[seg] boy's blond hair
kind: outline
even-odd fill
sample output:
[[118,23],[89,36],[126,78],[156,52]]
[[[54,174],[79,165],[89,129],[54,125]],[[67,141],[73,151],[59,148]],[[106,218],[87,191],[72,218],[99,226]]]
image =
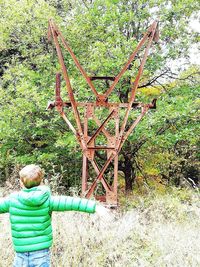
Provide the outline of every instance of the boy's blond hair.
[[28,188],[32,188],[32,187],[40,185],[41,182],[43,177],[43,173],[42,169],[38,166],[33,164],[29,165],[28,165],[22,169],[19,173],[20,177],[20,179],[25,187]]

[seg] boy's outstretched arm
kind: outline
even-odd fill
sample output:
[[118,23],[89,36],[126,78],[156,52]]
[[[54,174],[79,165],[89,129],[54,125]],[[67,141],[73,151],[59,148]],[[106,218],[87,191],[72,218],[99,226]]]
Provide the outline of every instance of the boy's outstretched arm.
[[90,213],[94,213],[96,210],[96,202],[92,200],[85,199],[76,197],[64,196],[52,196],[50,200],[50,210],[53,211],[80,211]]
[[4,213],[9,212],[10,203],[9,198],[1,198],[0,201],[0,213]]

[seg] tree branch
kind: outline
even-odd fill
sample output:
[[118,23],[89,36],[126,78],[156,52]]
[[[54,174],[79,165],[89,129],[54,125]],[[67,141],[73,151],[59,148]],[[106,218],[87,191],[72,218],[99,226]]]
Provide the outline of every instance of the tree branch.
[[165,71],[157,76],[156,76],[145,84],[138,86],[138,88],[141,88],[149,86],[156,82],[158,79],[166,74],[167,70]]

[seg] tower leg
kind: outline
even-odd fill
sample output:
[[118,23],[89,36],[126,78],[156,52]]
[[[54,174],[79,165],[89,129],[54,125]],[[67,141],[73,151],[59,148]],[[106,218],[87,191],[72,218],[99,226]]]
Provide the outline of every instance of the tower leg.
[[82,196],[84,196],[86,192],[87,188],[88,171],[88,160],[86,156],[84,155],[83,156],[82,172]]
[[115,206],[118,204],[117,191],[118,182],[117,184],[118,176],[118,156],[116,156],[114,160],[114,178],[113,183],[112,190],[106,192],[106,202],[108,205]]

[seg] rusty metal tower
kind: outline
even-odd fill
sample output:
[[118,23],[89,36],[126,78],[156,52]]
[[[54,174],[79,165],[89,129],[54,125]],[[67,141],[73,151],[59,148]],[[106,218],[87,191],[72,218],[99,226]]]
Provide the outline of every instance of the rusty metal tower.
[[[154,21],[138,44],[136,48],[122,69],[116,77],[89,77],[81,65],[60,31],[53,20],[49,20],[49,24],[48,37],[53,39],[61,68],[63,77],[66,83],[66,87],[70,102],[64,102],[61,97],[60,90],[60,80],[61,74],[56,73],[56,91],[55,102],[52,102],[49,106],[50,109],[55,107],[74,134],[81,148],[83,154],[82,175],[82,196],[89,198],[93,195],[98,199],[112,205],[117,205],[118,156],[123,145],[127,138],[149,109],[156,109],[156,101],[154,100],[149,104],[134,102],[137,88],[140,80],[152,41],[158,41],[158,22]],[[96,97],[96,102],[77,102],[75,98],[63,57],[60,42],[69,53],[77,67]],[[108,98],[122,76],[128,68],[143,45],[145,48],[142,60],[132,87],[128,103],[109,103]],[[96,89],[92,81],[98,79],[113,80],[111,85],[104,94],[99,94]],[[131,110],[137,108],[141,110],[139,115],[127,130],[127,122]],[[104,164],[100,167],[96,159],[96,152],[104,150],[107,156]],[[109,111],[107,118],[102,121],[95,115],[95,110],[103,108]],[[65,107],[72,108],[76,125],[76,129],[66,116]],[[97,127],[94,133],[89,135],[88,120],[92,120],[96,123]],[[105,175],[106,171],[111,164],[115,170],[109,182]],[[102,195],[96,195],[95,190],[100,183],[105,193]],[[97,144],[96,141],[100,134],[105,136],[105,144]],[[125,114],[120,125],[119,109],[124,109]],[[106,127],[111,120],[114,128],[112,132]],[[81,121],[79,107],[84,108],[84,116]],[[88,171],[92,167],[96,176],[91,177]]]

